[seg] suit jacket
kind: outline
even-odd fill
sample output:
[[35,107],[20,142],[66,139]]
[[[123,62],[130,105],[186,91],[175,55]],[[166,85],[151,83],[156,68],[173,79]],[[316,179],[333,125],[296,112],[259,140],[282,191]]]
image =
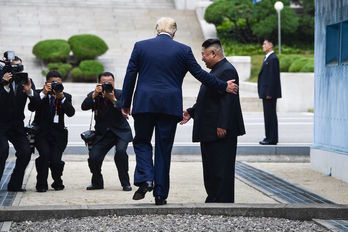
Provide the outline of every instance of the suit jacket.
[[[193,142],[206,142],[218,140],[217,132],[217,128],[223,128],[227,130],[226,138],[230,138],[245,134],[245,131],[242,113],[240,103],[239,94],[233,94],[221,93],[212,88],[202,85],[201,86],[196,103],[192,108],[187,109],[191,117],[194,117],[193,132]],[[213,74],[221,80],[226,81],[234,79],[236,84],[239,84],[239,78],[237,72],[232,64],[230,63],[224,58],[213,67],[210,74]]]
[[115,108],[111,101],[105,98],[101,95],[94,99],[94,101],[92,97],[93,91],[89,93],[83,102],[81,106],[82,110],[91,110],[91,109],[95,112],[94,116],[95,122],[95,129],[97,136],[97,140],[101,139],[108,131],[112,131],[116,136],[125,141],[129,142],[133,140],[131,129],[126,119],[122,115],[120,106],[121,90],[115,89],[114,93],[117,100]]
[[197,79],[207,85],[224,92],[227,86],[226,82],[219,81],[201,68],[194,58],[191,48],[185,45],[175,41],[170,36],[160,33],[157,37],[135,43],[129,62],[123,85],[122,100],[122,108],[130,108],[133,93],[136,81],[138,75],[137,87],[134,96],[132,114],[141,113],[160,113],[177,116],[179,121],[182,117],[182,87],[183,79],[188,71]]
[[[21,87],[16,84],[16,91],[10,90],[10,94],[5,90],[3,85],[0,85],[0,107],[1,111],[0,116],[0,128],[6,130],[6,128],[9,129],[15,124],[23,128],[23,121],[25,117],[24,113],[24,109],[28,98],[32,102],[39,101],[39,96],[35,90],[35,86],[32,80],[31,81],[33,92],[33,97],[28,97],[27,94],[23,92]],[[12,83],[11,86],[12,89]]]
[[281,92],[280,75],[279,62],[278,58],[275,53],[271,53],[268,57],[263,63],[261,70],[258,76],[258,90],[259,98],[263,99],[267,96],[271,96],[273,98],[281,98]]
[[[55,140],[60,150],[63,151],[66,147],[68,140],[68,133],[66,127],[65,129],[64,115],[71,117],[75,114],[75,110],[72,104],[72,98],[70,94],[63,92],[65,99],[64,103],[61,103],[61,100],[56,100],[54,104],[51,109],[49,102],[49,95],[38,101],[36,105],[34,102],[30,102],[28,106],[29,110],[33,112],[35,111],[35,115],[34,119],[33,124],[38,126],[39,128],[38,134],[36,136],[36,140],[39,142],[42,137],[52,136]],[[58,119],[58,123],[54,123],[55,108],[57,111]],[[38,96],[42,90],[37,90]]]

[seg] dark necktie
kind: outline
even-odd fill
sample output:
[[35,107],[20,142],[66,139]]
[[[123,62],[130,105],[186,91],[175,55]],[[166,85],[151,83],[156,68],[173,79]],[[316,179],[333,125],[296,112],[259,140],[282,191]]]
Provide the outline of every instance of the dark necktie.
[[53,96],[50,96],[49,101],[49,106],[51,114],[53,115],[54,111],[55,99]]

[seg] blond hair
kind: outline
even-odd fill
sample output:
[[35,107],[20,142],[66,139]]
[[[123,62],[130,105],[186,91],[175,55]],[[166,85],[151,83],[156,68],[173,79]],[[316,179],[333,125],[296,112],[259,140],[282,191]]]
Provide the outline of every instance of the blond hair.
[[163,32],[169,33],[172,37],[173,37],[177,29],[177,25],[174,19],[172,18],[166,17],[162,17],[157,21],[155,29],[156,29],[158,35],[159,34]]

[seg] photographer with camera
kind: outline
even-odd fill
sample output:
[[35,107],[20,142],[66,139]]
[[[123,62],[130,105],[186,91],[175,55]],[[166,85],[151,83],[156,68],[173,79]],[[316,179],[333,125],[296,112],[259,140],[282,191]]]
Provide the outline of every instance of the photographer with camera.
[[128,157],[126,150],[130,141],[132,141],[132,134],[131,129],[126,119],[122,115],[119,102],[121,95],[121,90],[114,89],[114,75],[109,72],[104,72],[98,76],[98,83],[94,91],[90,92],[81,105],[82,110],[91,110],[95,112],[95,128],[96,136],[89,154],[88,164],[92,174],[91,185],[87,187],[87,190],[104,189],[103,178],[101,171],[101,167],[105,156],[112,147],[116,145],[116,151],[114,156],[114,160],[117,168],[120,181],[124,191],[132,191],[129,180],[128,169]]
[[8,184],[8,191],[22,192],[26,190],[22,188],[24,174],[31,157],[31,151],[29,141],[26,135],[23,119],[25,119],[24,110],[28,97],[31,103],[39,100],[39,96],[35,91],[35,86],[31,79],[29,78],[27,73],[23,73],[23,68],[22,61],[19,57],[15,56],[14,52],[9,51],[4,53],[4,59],[0,62],[4,63],[0,73],[0,107],[1,111],[0,118],[0,178],[2,177],[9,151],[9,147],[8,140],[12,143],[16,151],[16,164]]
[[70,94],[63,92],[62,77],[58,71],[52,70],[47,73],[46,78],[46,82],[42,90],[37,90],[41,100],[35,105],[32,101],[28,106],[30,111],[35,111],[35,117],[33,123],[33,125],[39,129],[35,137],[35,146],[39,152],[39,156],[35,161],[37,176],[36,190],[39,192],[46,192],[48,189],[47,181],[49,168],[50,168],[53,181],[51,187],[56,191],[65,189],[61,178],[65,164],[62,160],[62,155],[67,145],[68,139],[68,131],[65,126],[64,119],[64,115],[71,117],[75,114],[75,110],[72,104],[72,98]]

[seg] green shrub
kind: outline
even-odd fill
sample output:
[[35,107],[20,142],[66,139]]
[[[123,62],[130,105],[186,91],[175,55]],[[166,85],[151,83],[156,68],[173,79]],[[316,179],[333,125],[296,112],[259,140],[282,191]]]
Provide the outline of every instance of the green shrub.
[[300,71],[301,72],[314,72],[314,59],[308,59],[308,62],[304,65]]
[[308,58],[301,58],[296,60],[290,65],[289,70],[289,72],[300,72],[300,71],[304,65],[308,62]]
[[71,47],[71,49],[75,58],[80,61],[83,60],[93,59],[105,53],[108,49],[108,47],[106,43],[99,37],[95,35],[87,34],[83,34],[79,35],[75,35],[71,37],[70,37],[68,41]]
[[66,60],[69,56],[70,50],[70,46],[68,42],[64,40],[58,39],[54,40],[44,40],[39,42],[34,46],[32,51],[35,56],[39,59],[44,61],[45,62],[51,62],[62,61]]
[[[64,80],[65,79],[66,79],[68,75],[70,70],[72,69],[72,65],[68,63],[62,63],[58,62],[56,63],[51,63],[47,64],[48,70],[56,70],[60,72]],[[47,75],[47,70],[46,73]]]
[[97,78],[98,75],[104,71],[104,68],[102,64],[96,61],[92,60],[86,60],[81,62],[78,68],[74,68],[70,73],[70,75],[72,78],[74,82],[96,82]]
[[291,65],[295,60],[299,59],[300,56],[296,55],[281,55],[279,58],[280,72],[288,72]]

